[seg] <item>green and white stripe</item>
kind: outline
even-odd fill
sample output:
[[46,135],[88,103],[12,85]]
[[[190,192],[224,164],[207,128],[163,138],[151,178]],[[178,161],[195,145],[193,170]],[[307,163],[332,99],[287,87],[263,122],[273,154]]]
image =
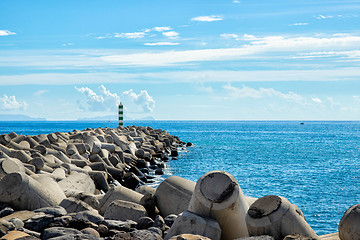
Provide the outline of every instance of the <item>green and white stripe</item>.
[[123,125],[123,106],[121,102],[120,101],[119,108],[119,127],[122,127]]

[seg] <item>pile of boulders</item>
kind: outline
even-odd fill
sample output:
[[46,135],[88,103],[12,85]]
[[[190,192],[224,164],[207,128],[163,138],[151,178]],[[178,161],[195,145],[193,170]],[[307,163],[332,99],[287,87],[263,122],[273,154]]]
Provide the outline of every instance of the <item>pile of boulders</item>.
[[48,239],[52,238],[61,239],[95,239],[99,238],[112,239],[132,238],[137,239],[161,239],[164,233],[170,226],[176,216],[171,216],[164,219],[159,213],[154,196],[155,189],[145,184],[154,184],[157,176],[164,174],[166,163],[170,158],[176,159],[178,155],[178,148],[192,145],[180,141],[178,137],[171,135],[165,131],[148,127],[140,127],[130,126],[124,128],[120,127],[115,129],[107,128],[88,129],[80,131],[76,130],[67,133],[59,132],[34,136],[18,135],[14,132],[7,134],[0,135],[0,236],[7,234],[15,234],[14,236],[31,236],[35,238]]

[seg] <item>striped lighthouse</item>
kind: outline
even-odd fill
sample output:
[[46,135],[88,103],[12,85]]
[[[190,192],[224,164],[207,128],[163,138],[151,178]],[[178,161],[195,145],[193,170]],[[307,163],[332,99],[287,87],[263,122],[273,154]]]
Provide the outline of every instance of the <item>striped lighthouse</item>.
[[119,127],[122,127],[123,125],[123,105],[120,101],[120,103],[118,107],[119,121]]

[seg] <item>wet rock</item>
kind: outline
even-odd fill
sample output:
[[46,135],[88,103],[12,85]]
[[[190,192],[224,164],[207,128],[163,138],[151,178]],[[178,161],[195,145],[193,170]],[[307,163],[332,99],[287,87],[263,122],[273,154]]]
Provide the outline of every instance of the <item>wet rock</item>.
[[173,150],[171,150],[171,152],[170,156],[173,157],[178,157],[178,155],[179,155],[177,150],[175,149]]
[[155,175],[164,175],[164,172],[162,168],[157,168],[155,171]]

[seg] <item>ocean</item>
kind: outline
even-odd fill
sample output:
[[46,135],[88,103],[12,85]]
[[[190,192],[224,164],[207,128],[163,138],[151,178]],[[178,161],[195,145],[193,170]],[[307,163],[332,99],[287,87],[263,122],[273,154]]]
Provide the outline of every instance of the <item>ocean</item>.
[[[245,195],[255,197],[261,197],[267,195],[279,195],[287,198],[304,212],[307,221],[317,234],[321,235],[338,231],[338,224],[345,211],[352,205],[360,203],[360,122],[312,121],[305,121],[303,125],[296,121],[128,121],[124,125],[148,126],[165,130],[174,135],[179,136],[182,141],[191,142],[195,145],[181,152],[178,160],[170,160],[165,177],[175,175],[195,181],[205,173],[212,170],[221,170],[229,172],[236,178]],[[0,122],[0,134],[14,132],[18,134],[32,135],[55,132],[67,132],[77,129],[81,129],[101,127],[117,127],[117,122],[95,121],[89,122],[67,121],[46,121],[42,122]]]

